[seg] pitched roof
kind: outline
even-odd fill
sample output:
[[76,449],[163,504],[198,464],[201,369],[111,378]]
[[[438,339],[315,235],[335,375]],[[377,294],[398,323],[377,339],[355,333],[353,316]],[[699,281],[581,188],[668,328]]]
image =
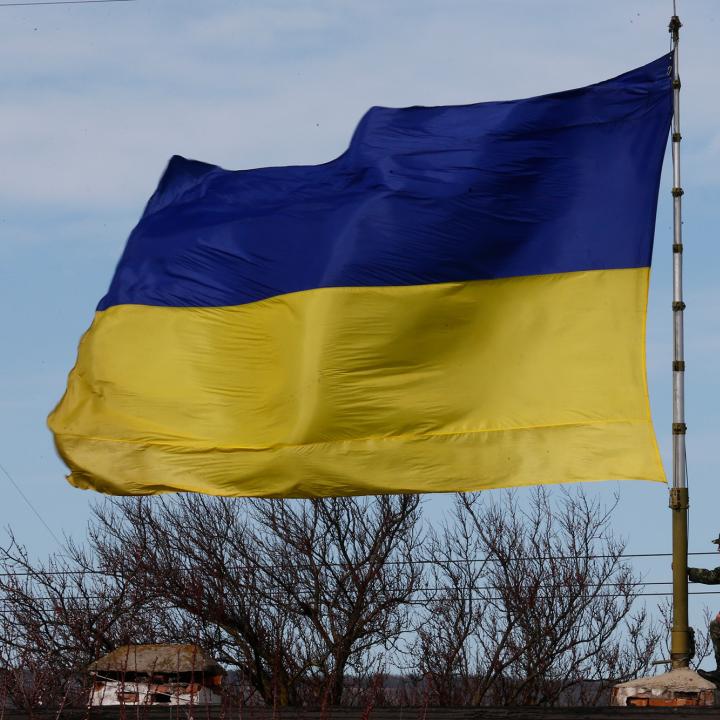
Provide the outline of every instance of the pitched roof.
[[142,644],[138,645],[123,645],[90,664],[88,670],[92,672],[104,672],[163,673],[169,674],[193,672],[211,674],[220,674],[224,671],[213,658],[205,654],[201,648],[192,644]]

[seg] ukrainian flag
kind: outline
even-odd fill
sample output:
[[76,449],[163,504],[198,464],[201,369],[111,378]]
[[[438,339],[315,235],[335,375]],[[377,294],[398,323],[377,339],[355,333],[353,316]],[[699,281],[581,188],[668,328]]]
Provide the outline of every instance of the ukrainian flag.
[[373,108],[364,116],[345,154],[327,164],[236,171],[174,157],[128,242],[109,290],[82,340],[66,393],[48,420],[73,485],[116,495],[187,491],[233,496],[307,497],[360,494],[450,491],[607,479],[665,480],[649,410],[644,353],[646,306],[660,172],[671,119],[670,56],[640,68],[590,87],[522,100],[447,107]]

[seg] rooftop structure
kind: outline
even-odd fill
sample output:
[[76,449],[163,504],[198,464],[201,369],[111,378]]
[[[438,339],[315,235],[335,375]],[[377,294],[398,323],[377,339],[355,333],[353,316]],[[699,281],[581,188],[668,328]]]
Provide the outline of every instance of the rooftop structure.
[[224,671],[216,661],[204,653],[198,646],[190,644],[148,644],[122,646],[92,663],[87,669],[94,678],[89,698],[89,706],[114,705],[150,705],[159,704],[182,705],[214,705],[220,702],[219,688]]

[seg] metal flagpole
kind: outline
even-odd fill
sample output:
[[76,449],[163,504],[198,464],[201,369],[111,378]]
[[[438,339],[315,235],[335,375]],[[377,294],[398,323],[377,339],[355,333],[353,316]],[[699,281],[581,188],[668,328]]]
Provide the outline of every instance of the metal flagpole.
[[673,464],[672,487],[670,491],[670,506],[672,513],[673,596],[673,621],[671,633],[671,659],[673,668],[688,667],[692,648],[688,621],[688,543],[687,522],[689,502],[686,471],[684,370],[685,372],[683,314],[685,307],[682,284],[682,194],[680,167],[680,118],[679,105],[681,84],[679,74],[678,54],[680,21],[673,1],[673,14],[669,26],[672,42],[672,77],[673,99],[672,148],[673,180],[673,304],[673,412],[672,435]]

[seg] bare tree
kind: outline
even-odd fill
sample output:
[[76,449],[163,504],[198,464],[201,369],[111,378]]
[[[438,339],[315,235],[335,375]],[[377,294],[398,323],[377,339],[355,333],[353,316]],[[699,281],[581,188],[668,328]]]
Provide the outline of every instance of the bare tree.
[[158,634],[168,639],[191,638],[212,652],[220,662],[239,668],[245,680],[268,702],[293,703],[291,680],[298,664],[287,634],[288,618],[279,613],[274,605],[265,605],[258,591],[259,580],[245,559],[254,549],[247,542],[250,532],[241,501],[221,500],[203,496],[180,496],[176,498],[128,498],[109,500],[95,507],[88,542],[107,575],[125,579],[142,589],[147,602],[156,606],[155,620]]
[[412,595],[421,573],[412,562],[418,549],[419,502],[417,496],[394,496],[371,498],[343,498],[307,501],[241,501],[186,495],[171,501],[113,500],[96,509],[96,521],[91,532],[91,546],[108,574],[138,585],[149,599],[165,609],[161,622],[168,636],[191,632],[222,661],[237,668],[267,703],[282,705],[309,702],[340,703],[348,668],[356,673],[369,664],[374,648],[388,649],[410,625],[407,602]]
[[420,595],[425,612],[418,612],[417,635],[412,642],[410,654],[414,661],[410,668],[426,686],[424,691],[434,703],[445,706],[470,704],[476,699],[478,680],[473,656],[474,648],[473,638],[484,606],[478,590],[483,584],[486,570],[485,549],[480,536],[475,530],[473,518],[456,499],[455,510],[449,522],[444,522],[439,529],[430,531],[425,546],[426,557],[425,572],[426,585]]
[[79,702],[85,695],[85,668],[92,660],[122,644],[154,637],[153,626],[144,610],[147,601],[132,582],[96,571],[88,572],[94,564],[94,557],[84,548],[68,541],[63,555],[54,555],[44,564],[30,559],[26,550],[11,533],[8,544],[0,549],[0,592],[3,604],[0,616],[0,665],[3,675],[4,692],[16,706],[29,710],[38,707],[55,707]]
[[[457,496],[454,522],[443,529],[442,540],[432,543],[433,582],[442,588],[429,591],[426,599],[428,611],[420,624],[419,641],[411,650],[417,670],[437,689],[436,702],[518,704],[553,704],[574,693],[577,702],[596,703],[608,679],[621,680],[649,670],[660,640],[660,631],[649,621],[645,610],[632,611],[640,581],[622,559],[624,545],[610,531],[611,508],[605,508],[582,491],[558,493],[554,499],[548,491],[539,488],[523,505],[514,493],[505,493],[500,501],[476,494]],[[452,559],[445,554],[449,544],[454,548]]]
[[317,680],[331,704],[341,704],[347,670],[352,669],[356,679],[372,667],[371,653],[378,650],[389,651],[404,632],[411,628],[411,601],[422,577],[421,567],[416,564],[420,543],[419,530],[418,496],[381,496],[373,499],[335,498],[298,503],[255,501],[253,507],[255,555],[246,557],[248,562],[262,557],[262,565],[253,569],[263,580],[261,587],[275,588],[277,602],[297,623],[307,656],[312,662],[308,669]]

